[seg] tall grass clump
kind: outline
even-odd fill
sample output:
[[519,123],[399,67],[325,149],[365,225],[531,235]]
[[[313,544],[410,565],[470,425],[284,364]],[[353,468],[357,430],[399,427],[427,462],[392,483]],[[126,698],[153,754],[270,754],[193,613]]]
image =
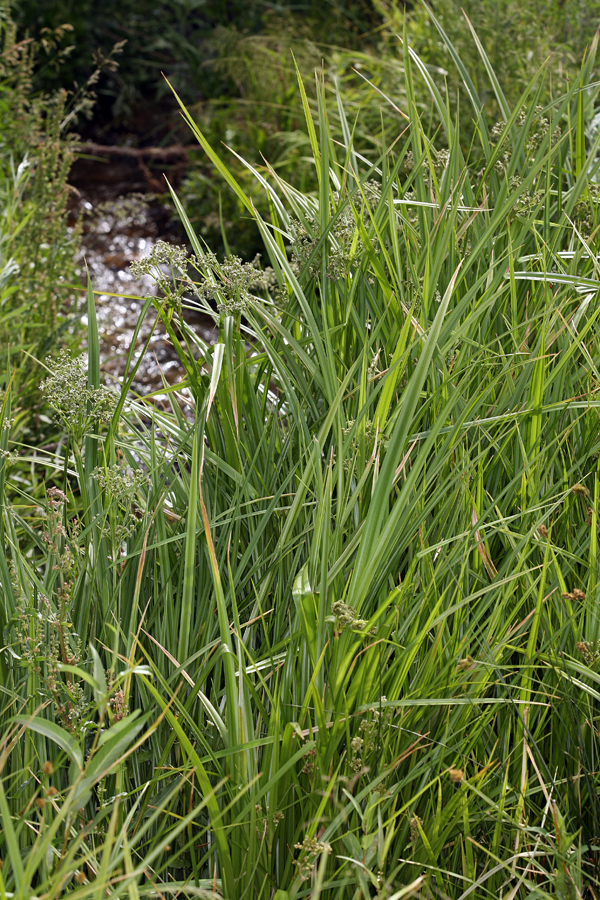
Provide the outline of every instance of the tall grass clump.
[[[598,887],[598,721],[600,640],[598,556],[599,450],[598,405],[597,142],[585,138],[597,94],[594,41],[571,88],[542,107],[543,70],[511,107],[474,33],[502,118],[491,125],[469,74],[438,21],[432,19],[466,87],[476,139],[467,157],[446,96],[403,36],[406,101],[399,139],[373,159],[355,150],[341,95],[337,97],[343,139],[333,138],[323,81],[317,76],[318,117],[306,117],[318,192],[302,194],[269,169],[252,171],[268,198],[270,216],[263,218],[189,116],[199,142],[256,223],[264,244],[263,262],[216,256],[198,239],[176,197],[191,249],[160,245],[140,267],[155,274],[164,296],[147,300],[174,343],[184,374],[178,385],[162,387],[163,404],[127,395],[140,359],[133,340],[120,396],[102,387],[92,292],[88,292],[89,359],[49,358],[43,390],[65,432],[60,446],[44,455],[47,493],[43,504],[19,488],[19,446],[11,441],[11,393],[3,400],[2,459],[2,703],[0,887],[8,897],[220,896],[226,898],[501,897],[594,897]],[[426,83],[444,134],[424,129],[414,100],[417,82]],[[218,342],[208,347],[187,322],[188,309],[202,309],[219,325]]]
[[[179,79],[175,90],[187,100],[191,85],[198,83],[201,96],[187,107],[212,145],[223,143],[257,166],[265,156],[279,175],[303,192],[315,189],[315,174],[291,50],[301,72],[306,75],[305,93],[314,116],[318,117],[317,96],[308,73],[324,64],[327,74],[326,88],[332,93],[327,114],[336,140],[340,125],[336,93],[341,96],[346,117],[353,127],[353,146],[370,158],[380,153],[382,134],[388,144],[399,134],[399,109],[407,106],[405,67],[398,38],[406,24],[413,49],[439,85],[447,86],[453,119],[461,103],[470,107],[469,94],[447,46],[429,14],[430,5],[467,70],[488,117],[504,118],[465,16],[474,28],[512,109],[543,63],[548,75],[538,84],[542,106],[564,93],[578,76],[580,61],[600,21],[600,1],[591,0],[438,0],[434,3],[373,0],[372,4],[344,5],[324,2],[316,18],[297,6],[294,13],[266,15],[259,30],[220,24],[210,37],[201,76],[191,73],[184,86]],[[242,202],[216,178],[198,153],[187,171],[179,193],[196,232],[214,248],[225,251],[222,230],[234,252],[251,257],[262,248],[251,221],[244,219]],[[442,120],[424,80],[413,83],[413,98],[426,129],[441,128]],[[238,159],[231,157],[228,164],[236,179],[262,215],[269,215],[264,194]],[[461,117],[460,139],[466,156],[473,140],[473,124],[468,115]],[[391,99],[382,122],[380,115],[381,94]]]
[[[32,426],[32,408],[38,396],[37,386],[43,370],[31,363],[31,355],[41,359],[60,343],[76,344],[78,338],[73,333],[76,268],[80,231],[76,221],[70,220],[68,176],[74,153],[66,137],[72,116],[83,97],[72,98],[64,90],[43,95],[33,92],[32,77],[41,53],[40,45],[28,39],[18,41],[16,26],[11,17],[11,3],[1,0],[0,7],[0,386],[6,387],[14,366],[15,416],[21,428]],[[57,49],[66,29],[58,29],[58,33],[48,32],[45,38],[48,52]],[[60,66],[60,51],[52,58]]]

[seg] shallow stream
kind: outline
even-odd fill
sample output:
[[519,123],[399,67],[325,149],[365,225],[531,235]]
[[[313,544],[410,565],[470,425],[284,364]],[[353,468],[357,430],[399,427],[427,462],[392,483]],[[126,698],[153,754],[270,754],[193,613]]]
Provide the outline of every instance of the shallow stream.
[[[74,190],[74,209],[83,219],[82,251],[80,277],[85,281],[85,265],[89,271],[96,296],[96,311],[100,336],[102,367],[105,374],[119,380],[123,377],[126,357],[145,299],[157,291],[150,276],[133,277],[129,264],[148,255],[158,239],[183,244],[182,236],[170,211],[151,194],[142,169],[133,161],[117,157],[106,160],[79,159],[71,169],[70,182]],[[182,379],[184,371],[160,323],[156,323],[156,314],[152,309],[144,321],[137,339],[137,348],[141,350],[152,329],[153,333],[148,349],[136,375],[133,390],[141,394],[160,390],[163,376],[170,385]],[[203,339],[210,343],[217,339],[212,320],[199,316],[193,322],[194,327]]]

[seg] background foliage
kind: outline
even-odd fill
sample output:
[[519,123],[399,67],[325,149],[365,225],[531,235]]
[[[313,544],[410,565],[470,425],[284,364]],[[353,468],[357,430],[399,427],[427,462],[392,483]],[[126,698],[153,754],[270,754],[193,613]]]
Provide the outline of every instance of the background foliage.
[[[7,8],[3,3],[0,13],[0,383],[4,387],[12,376],[15,389],[20,393],[24,414],[23,423],[31,424],[30,408],[40,375],[27,353],[41,359],[63,338],[73,312],[72,284],[75,279],[75,258],[79,248],[78,227],[68,221],[68,174],[74,156],[65,139],[72,109],[65,91],[41,95],[33,93],[32,83],[39,47],[33,42],[19,41]],[[15,367],[14,376],[8,374]]]

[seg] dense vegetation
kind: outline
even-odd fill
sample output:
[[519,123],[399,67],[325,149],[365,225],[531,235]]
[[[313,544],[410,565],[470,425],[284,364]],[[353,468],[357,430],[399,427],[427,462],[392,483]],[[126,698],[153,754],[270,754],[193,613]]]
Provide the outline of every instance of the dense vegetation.
[[18,41],[13,22],[0,19],[0,356],[0,385],[5,386],[8,372],[15,366],[18,386],[28,379],[24,370],[31,370],[31,361],[23,352],[42,358],[53,346],[66,326],[68,308],[72,301],[72,290],[65,284],[73,279],[74,259],[78,246],[78,229],[68,228],[67,215],[68,188],[66,182],[73,155],[63,138],[69,113],[67,95],[61,91],[43,98],[32,95],[31,82],[35,61],[35,46]]
[[[215,254],[199,239],[179,198],[172,196],[187,235],[186,248],[160,243],[137,268],[155,276],[162,296],[145,301],[167,331],[185,374],[177,385],[160,387],[167,404],[129,392],[142,354],[132,341],[120,393],[103,386],[92,284],[87,290],[87,356],[64,349],[46,358],[44,371],[12,380],[13,350],[0,410],[0,622],[5,646],[0,658],[0,896],[13,898],[195,896],[259,900],[431,897],[592,898],[600,887],[599,735],[600,589],[598,566],[600,326],[597,239],[599,221],[596,41],[558,80],[551,61],[518,88],[501,83],[475,29],[462,25],[459,53],[439,20],[431,13],[429,29],[454,66],[450,91],[401,32],[398,62],[387,66],[399,85],[355,123],[358,89],[318,74],[311,93],[296,79],[311,172],[299,186],[265,163],[259,170],[240,153],[231,169],[182,104],[189,129],[262,238],[262,261]],[[40,405],[53,414],[56,440],[33,450],[22,443],[18,418],[28,412],[34,377]],[[204,343],[188,322],[190,310],[202,310],[219,328],[215,346]],[[6,275],[6,302],[27,286],[14,266]],[[44,363],[25,318],[21,346]],[[251,196],[236,175],[243,167],[254,184]],[[483,104],[483,71],[493,99]]]

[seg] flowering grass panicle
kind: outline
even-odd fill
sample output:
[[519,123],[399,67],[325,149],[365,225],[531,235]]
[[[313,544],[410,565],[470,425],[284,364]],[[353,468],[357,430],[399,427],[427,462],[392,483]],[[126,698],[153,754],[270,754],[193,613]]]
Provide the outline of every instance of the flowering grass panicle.
[[88,384],[87,363],[84,355],[73,358],[67,350],[61,350],[56,360],[47,357],[46,364],[51,374],[39,385],[48,404],[54,411],[57,422],[62,425],[78,445],[88,430],[92,428],[95,421],[105,424],[110,420],[116,408],[117,402],[117,395],[104,386],[92,387]]
[[130,270],[135,277],[140,278],[145,275],[150,275],[160,282],[164,277],[164,267],[168,267],[174,274],[180,274],[186,271],[188,260],[187,250],[183,247],[171,244],[162,240],[158,240],[152,249],[151,253],[142,259],[131,261]]
[[589,668],[593,668],[600,658],[600,641],[581,641],[577,642],[576,647],[577,651],[581,654],[586,664]]
[[335,617],[337,629],[336,630],[340,632],[344,630],[361,631],[365,630],[367,625],[367,621],[357,617],[355,609],[344,602],[340,601],[335,601],[332,605],[332,611]]
[[150,276],[165,296],[165,304],[171,312],[176,311],[180,314],[184,293],[190,289],[191,282],[187,273],[187,268],[190,261],[185,247],[174,245],[159,239],[154,246],[150,254],[142,259],[131,261],[130,270],[134,277],[139,278]]
[[305,837],[302,842],[298,842],[293,846],[301,852],[301,858],[293,863],[298,867],[299,876],[302,881],[308,880],[314,874],[319,857],[323,854],[329,854],[331,851],[331,846],[326,842],[321,842],[313,837]]
[[204,277],[202,282],[193,286],[197,296],[206,301],[212,300],[217,302],[217,308],[220,314],[229,315],[242,314],[254,301],[253,292],[267,293],[277,282],[272,268],[259,269],[260,254],[250,263],[244,263],[238,255],[227,255],[221,264],[214,253],[208,252],[203,258],[195,260],[198,269]]
[[[124,465],[120,463],[105,467],[97,467],[94,471],[99,486],[107,498],[109,504],[115,504],[120,513],[118,521],[114,523],[114,537],[117,544],[121,544],[134,531],[139,519],[139,508],[136,501],[141,487],[146,483],[148,479],[146,474],[141,470],[131,471]],[[108,524],[103,528],[103,532],[107,537],[112,533]]]

